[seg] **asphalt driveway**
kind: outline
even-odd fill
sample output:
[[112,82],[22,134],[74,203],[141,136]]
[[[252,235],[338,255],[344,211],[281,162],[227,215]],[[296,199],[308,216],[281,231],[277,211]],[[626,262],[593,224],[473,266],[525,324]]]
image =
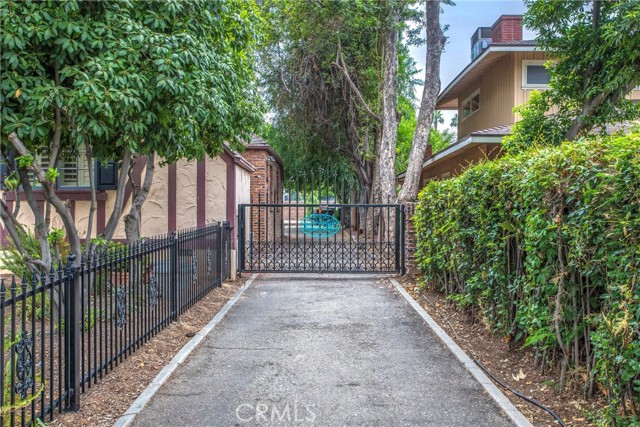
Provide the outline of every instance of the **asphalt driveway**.
[[422,319],[386,279],[373,277],[262,275],[241,297],[222,321],[175,372],[132,423],[137,426],[294,426],[300,425],[337,426],[483,426],[500,427],[513,425],[493,400],[424,323]]

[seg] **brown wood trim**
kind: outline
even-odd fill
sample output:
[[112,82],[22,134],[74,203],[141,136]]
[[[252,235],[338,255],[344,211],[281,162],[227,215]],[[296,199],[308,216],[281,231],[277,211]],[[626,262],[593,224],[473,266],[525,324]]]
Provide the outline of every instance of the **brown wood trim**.
[[206,219],[206,162],[206,158],[197,163],[197,177],[196,200],[197,222],[197,226],[204,226]]
[[[56,191],[56,195],[62,200],[85,201],[91,201],[91,192],[88,190],[69,190],[65,191]],[[35,201],[42,202],[45,200],[42,190],[34,190],[33,192]],[[96,192],[96,197],[98,201],[103,201],[107,199],[106,191],[102,190]],[[15,201],[15,193],[11,192],[5,193],[7,202],[11,201],[11,202]],[[26,199],[23,191],[19,191],[19,196],[21,201],[25,201]]]
[[176,230],[177,222],[176,218],[177,216],[177,211],[176,204],[177,198],[176,194],[177,180],[177,168],[176,163],[171,163],[168,168],[168,183],[167,187],[168,195],[168,232],[170,233]]
[[104,232],[106,223],[106,202],[103,200],[97,202],[96,221],[96,234],[98,235],[103,232]]
[[[236,164],[233,157],[226,152],[221,155],[221,157],[225,162],[227,168],[226,173],[227,184],[226,201],[226,219],[229,223],[231,228],[231,233],[234,233],[236,222],[236,212],[237,208],[236,203]],[[231,249],[236,249],[236,240],[233,234],[231,236]]]

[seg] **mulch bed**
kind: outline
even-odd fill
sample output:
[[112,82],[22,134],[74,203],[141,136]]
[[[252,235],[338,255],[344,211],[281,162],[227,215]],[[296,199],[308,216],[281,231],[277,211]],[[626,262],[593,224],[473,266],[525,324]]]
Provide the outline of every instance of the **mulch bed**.
[[206,325],[243,284],[245,278],[234,282],[224,283],[220,288],[216,288],[204,297],[180,317],[178,321],[171,324],[148,342],[111,372],[100,382],[81,396],[80,408],[78,412],[58,415],[54,421],[49,422],[47,417],[47,425],[52,427],[57,426],[89,427],[110,426],[123,414],[153,379],[174,356],[202,327]]
[[[560,371],[548,368],[543,372],[533,365],[534,356],[532,351],[515,346],[507,339],[491,334],[485,325],[473,320],[469,314],[458,309],[440,293],[430,289],[418,290],[414,279],[404,278],[401,283],[412,296],[454,340],[469,356],[471,351],[481,363],[497,378],[510,387],[550,408],[563,419],[567,427],[586,427],[595,426],[586,414],[606,405],[601,401],[588,401],[583,398],[581,387],[575,382],[570,381],[564,393],[560,394],[557,388],[560,376]],[[560,424],[548,413],[519,398],[507,390],[501,389],[517,408],[537,427],[556,427]]]

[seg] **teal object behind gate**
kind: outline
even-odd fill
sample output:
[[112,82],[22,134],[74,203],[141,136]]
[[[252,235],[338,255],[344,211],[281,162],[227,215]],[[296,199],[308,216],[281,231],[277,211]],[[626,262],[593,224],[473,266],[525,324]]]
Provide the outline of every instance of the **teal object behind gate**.
[[300,230],[306,235],[316,238],[326,238],[337,234],[340,230],[340,223],[334,216],[327,214],[319,214],[316,213],[305,216],[300,223]]

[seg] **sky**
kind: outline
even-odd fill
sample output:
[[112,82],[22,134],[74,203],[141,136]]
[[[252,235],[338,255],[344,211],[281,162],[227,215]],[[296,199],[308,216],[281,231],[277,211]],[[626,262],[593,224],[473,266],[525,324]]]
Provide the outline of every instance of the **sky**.
[[[479,27],[491,27],[501,14],[523,14],[526,9],[521,0],[502,1],[480,0],[455,0],[455,6],[442,5],[444,12],[440,16],[442,26],[450,26],[445,34],[448,38],[441,60],[441,88],[444,89],[470,62],[470,54],[471,50],[470,39],[474,31]],[[426,52],[426,45],[412,46],[410,52],[416,63],[419,73],[415,76],[424,81],[424,68]],[[449,111],[443,111],[446,126],[448,126],[455,112]],[[533,39],[535,34],[524,28],[523,33],[523,39]],[[422,86],[415,88],[416,97],[420,100],[422,95]]]

